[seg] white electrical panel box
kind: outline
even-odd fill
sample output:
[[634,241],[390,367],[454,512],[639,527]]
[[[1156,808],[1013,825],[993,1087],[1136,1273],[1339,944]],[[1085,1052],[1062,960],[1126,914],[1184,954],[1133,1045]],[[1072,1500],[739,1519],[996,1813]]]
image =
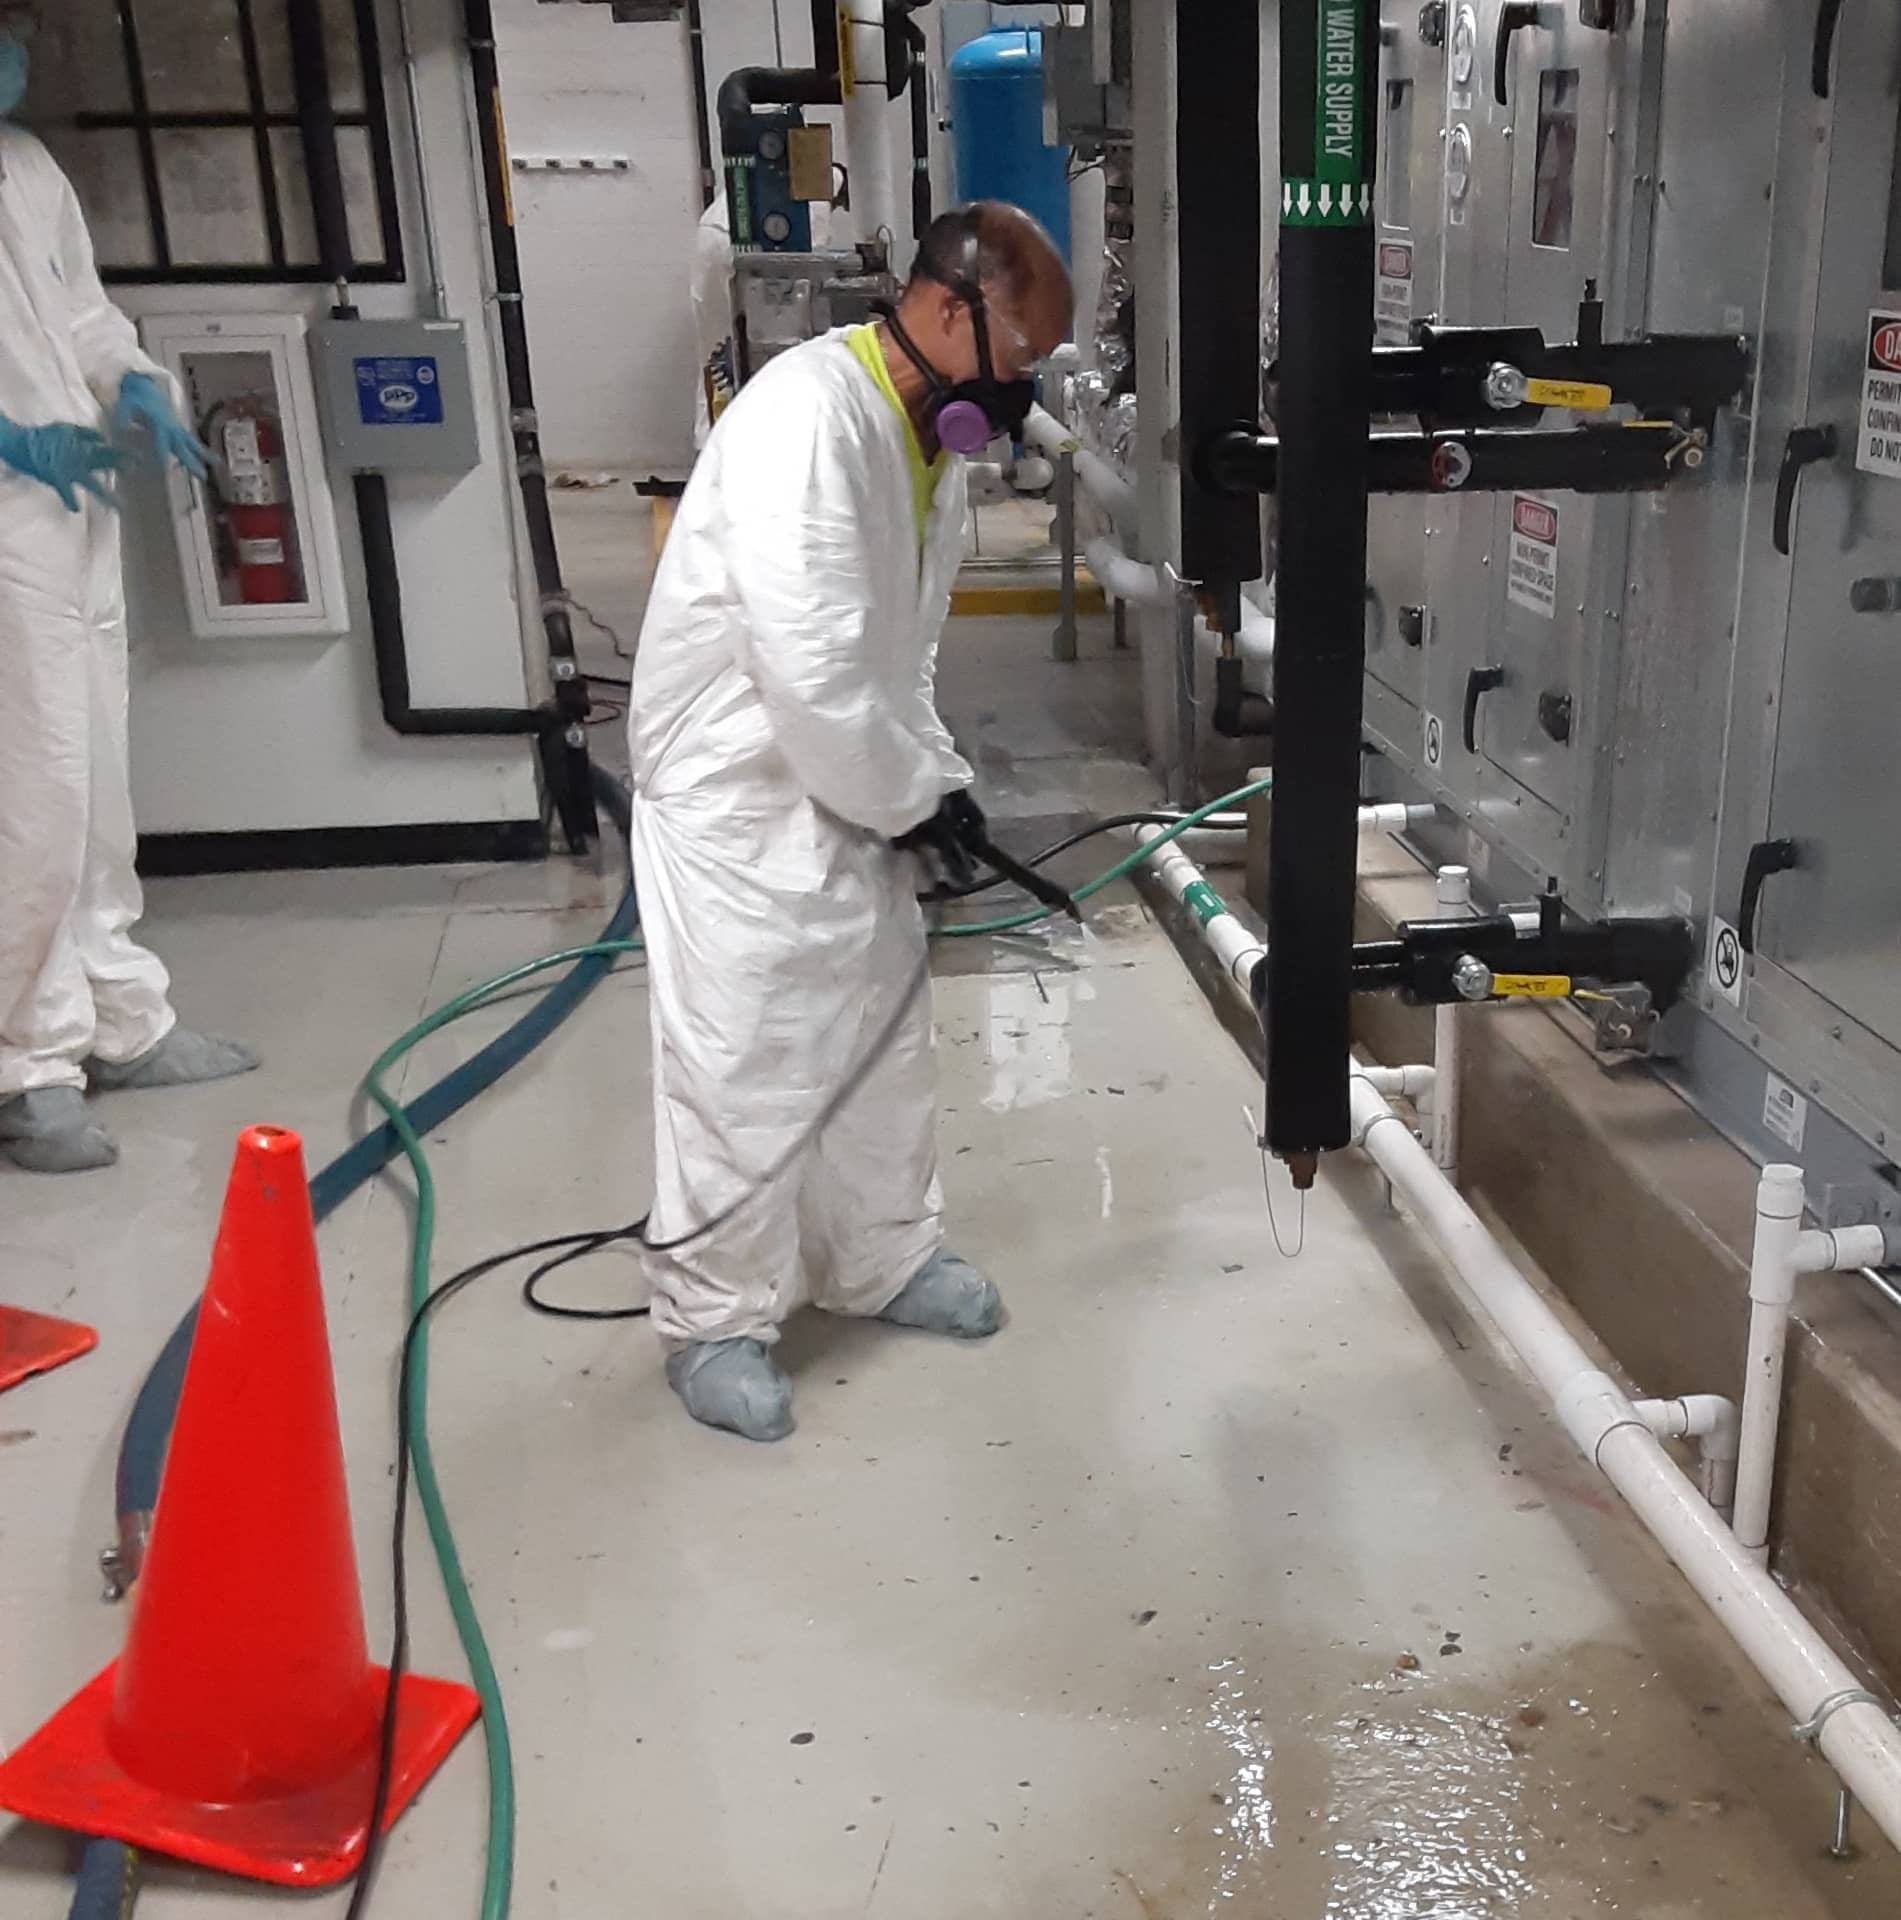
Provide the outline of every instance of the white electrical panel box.
[[142,327],[147,350],[178,378],[184,390],[186,420],[213,455],[208,480],[196,483],[174,469],[168,475],[185,594],[194,633],[205,638],[345,634],[352,626],[335,512],[302,316],[284,314],[151,316]]

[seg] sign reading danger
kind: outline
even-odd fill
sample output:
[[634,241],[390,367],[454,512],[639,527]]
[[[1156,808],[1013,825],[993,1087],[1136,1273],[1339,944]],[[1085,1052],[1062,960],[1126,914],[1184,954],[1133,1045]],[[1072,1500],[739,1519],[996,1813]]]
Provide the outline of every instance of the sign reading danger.
[[1378,246],[1375,310],[1376,324],[1376,346],[1403,347],[1409,343],[1412,313],[1413,249],[1411,242],[1385,241]]
[[1901,313],[1877,310],[1870,313],[1856,466],[1863,472],[1901,478]]
[[1545,619],[1554,620],[1556,607],[1559,529],[1559,509],[1553,503],[1524,494],[1513,495],[1507,594],[1511,602]]

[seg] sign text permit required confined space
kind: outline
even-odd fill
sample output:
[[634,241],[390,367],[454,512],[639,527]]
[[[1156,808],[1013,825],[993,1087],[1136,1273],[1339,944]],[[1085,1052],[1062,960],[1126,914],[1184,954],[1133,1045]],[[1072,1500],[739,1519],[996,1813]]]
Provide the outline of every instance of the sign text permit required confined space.
[[1863,472],[1901,478],[1901,313],[1877,310],[1870,313],[1856,466]]
[[1545,619],[1555,619],[1560,512],[1556,504],[1525,494],[1513,495],[1508,576],[1509,601]]

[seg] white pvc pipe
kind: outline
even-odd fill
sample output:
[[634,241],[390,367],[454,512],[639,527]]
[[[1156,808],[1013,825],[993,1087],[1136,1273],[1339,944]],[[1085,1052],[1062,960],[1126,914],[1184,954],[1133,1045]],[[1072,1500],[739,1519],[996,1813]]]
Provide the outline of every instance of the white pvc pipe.
[[1071,431],[1039,405],[1033,405],[1022,428],[1022,439],[1055,460],[1065,453],[1073,455],[1078,484],[1112,520],[1126,538],[1133,538],[1139,530],[1139,505],[1136,490],[1113,463],[1082,443]]
[[[1195,864],[1173,842],[1151,851],[1146,864],[1172,896],[1188,909],[1198,923],[1203,939],[1221,961],[1229,984],[1252,1010],[1254,1005],[1252,983],[1257,966],[1266,957],[1266,948],[1229,910]],[[1164,829],[1144,825],[1135,831],[1138,843],[1147,846],[1158,838]]]
[[1364,1066],[1359,1069],[1382,1096],[1404,1098],[1415,1105],[1434,1096],[1436,1076],[1434,1067],[1426,1064],[1411,1064],[1400,1066]]
[[1702,1480],[1700,1491],[1718,1513],[1727,1516],[1734,1503],[1740,1436],[1740,1413],[1735,1403],[1718,1394],[1684,1395],[1667,1400],[1642,1400],[1633,1404],[1636,1412],[1659,1439],[1694,1441],[1698,1449]]
[[[1433,1155],[1435,1163],[1450,1179],[1456,1179],[1459,1155],[1460,1109],[1462,1094],[1462,1049],[1467,1010],[1457,1005],[1438,1005],[1434,1011],[1434,1060],[1440,1079],[1434,1108]],[[1449,864],[1438,869],[1436,880],[1436,899],[1443,917],[1470,911],[1472,898],[1469,868]]]
[[[1110,597],[1145,606],[1169,605],[1173,596],[1158,570],[1133,558],[1110,536],[1103,533],[1084,543],[1083,559],[1092,576]],[[1263,669],[1271,667],[1275,634],[1275,620],[1242,599],[1240,628],[1235,638],[1238,653],[1249,665]]]
[[1437,807],[1431,803],[1374,803],[1359,807],[1359,826],[1362,831],[1374,829],[1392,832],[1404,831],[1414,825],[1428,823],[1437,816]]
[[[1901,1730],[1673,1463],[1647,1419],[1601,1369],[1502,1249],[1360,1067],[1349,1063],[1353,1134],[1455,1268],[1463,1285],[1541,1386],[1573,1441],[1609,1480],[1778,1696],[1841,1779],[1894,1844],[1901,1845]],[[1245,992],[1262,950],[1187,860],[1170,847],[1152,853],[1150,864],[1172,893],[1194,912],[1204,939],[1222,957],[1230,983]],[[1720,1423],[1712,1399],[1683,1402],[1686,1437],[1695,1422]],[[1869,1236],[1834,1235],[1830,1248],[1843,1256]]]
[[[855,237],[863,242],[877,239],[882,231],[895,240],[909,229],[900,225],[892,109],[885,81],[885,37],[881,8],[872,0],[848,0],[840,26],[847,34],[854,83],[844,96],[842,111]],[[893,248],[901,261],[903,250]]]
[[1820,1751],[1892,1842],[1901,1843],[1901,1731],[1674,1465],[1645,1421],[1611,1379],[1592,1365],[1589,1356],[1502,1250],[1381,1096],[1356,1072],[1350,1085],[1355,1136],[1452,1262],[1466,1287],[1547,1392],[1572,1439],[1614,1485],[1804,1729],[1811,1726]]
[[1083,558],[1092,576],[1110,597],[1142,605],[1161,606],[1171,597],[1154,568],[1132,558],[1106,535],[1099,535],[1084,543]]
[[1758,1183],[1749,1286],[1751,1308],[1744,1384],[1734,1526],[1738,1542],[1760,1564],[1766,1564],[1789,1323],[1797,1275],[1878,1265],[1884,1260],[1887,1235],[1879,1225],[1805,1233],[1800,1226],[1806,1200],[1801,1168],[1785,1164],[1765,1166]]

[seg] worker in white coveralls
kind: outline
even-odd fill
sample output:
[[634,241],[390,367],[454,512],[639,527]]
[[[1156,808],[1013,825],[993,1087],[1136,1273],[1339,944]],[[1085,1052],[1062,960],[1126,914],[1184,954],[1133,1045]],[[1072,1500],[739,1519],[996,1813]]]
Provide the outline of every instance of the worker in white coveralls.
[[[650,964],[656,1173],[649,1242],[673,1241],[714,1220],[717,1230],[673,1251],[649,1250],[654,1323],[668,1350],[668,1377],[696,1419],[765,1441],[791,1430],[790,1388],[771,1353],[781,1322],[801,1304],[969,1338],[992,1334],[1002,1314],[993,1284],[944,1247],[936,1167],[932,1035],[916,862],[906,850],[982,821],[965,790],[973,777],[933,706],[935,654],[965,536],[965,456],[1019,427],[1030,402],[1029,369],[1067,336],[1072,302],[1064,264],[1043,230],[1016,209],[985,202],[944,216],[929,229],[897,309],[879,323],[835,332],[775,357],[724,411],[690,479],[658,571],[637,654],[630,715],[635,869]],[[806,1138],[868,1058],[871,1069],[783,1177],[728,1211]]]
[[134,329],[103,293],[82,215],[69,183],[38,139],[9,123],[26,90],[35,8],[0,0],[0,1153],[28,1171],[73,1171],[110,1165],[117,1148],[85,1102],[85,1091],[164,1086],[223,1077],[257,1064],[249,1050],[178,1026],[163,965],[130,937],[142,911],[127,765],[127,646],[114,475],[135,445],[203,477],[206,454],[178,417],[175,383],[140,351]]

